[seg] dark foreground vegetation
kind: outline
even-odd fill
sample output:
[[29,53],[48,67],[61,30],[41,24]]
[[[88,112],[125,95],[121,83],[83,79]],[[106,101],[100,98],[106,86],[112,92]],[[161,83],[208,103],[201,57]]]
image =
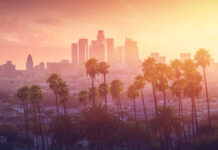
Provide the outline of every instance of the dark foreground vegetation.
[[[91,88],[88,90],[84,90],[78,93],[78,99],[83,106],[83,111],[72,114],[68,112],[67,106],[70,94],[68,87],[61,77],[56,74],[51,74],[47,81],[55,96],[55,114],[51,115],[46,114],[42,102],[42,93],[41,89],[38,85],[26,86],[22,87],[18,90],[17,95],[23,108],[23,124],[6,124],[0,125],[0,150],[9,150],[17,147],[29,150],[81,150],[85,149],[92,150],[218,150],[218,116],[210,114],[210,101],[207,87],[206,76],[206,68],[210,62],[210,56],[206,50],[200,49],[195,56],[195,60],[187,60],[184,62],[177,60],[172,61],[170,65],[155,62],[153,58],[147,58],[142,65],[142,70],[143,74],[137,76],[132,84],[124,91],[123,83],[119,80],[113,80],[108,86],[106,78],[109,66],[107,63],[103,62],[98,63],[96,59],[91,59],[86,62],[86,72],[91,78]],[[154,104],[153,113],[148,115],[145,104],[143,89],[147,84],[151,85],[153,92],[153,100]],[[206,94],[205,99],[207,106],[207,117],[201,118],[197,110],[197,99],[200,95],[203,88],[202,83],[204,83]],[[132,103],[132,112],[126,112],[123,107],[121,98],[125,95]],[[143,119],[139,119],[137,113],[136,99],[140,96],[143,109]],[[190,112],[184,112],[182,97],[190,98],[191,107]],[[168,104],[167,95],[170,91],[172,95],[178,99],[178,105],[174,106]],[[94,81],[96,74],[102,74],[103,78],[103,83],[96,87]],[[113,108],[108,108],[108,93],[112,96],[114,104]],[[157,98],[157,92],[162,92],[164,103],[160,105]],[[197,70],[198,65],[203,68],[203,77]],[[101,96],[102,102],[97,101],[97,96]]]

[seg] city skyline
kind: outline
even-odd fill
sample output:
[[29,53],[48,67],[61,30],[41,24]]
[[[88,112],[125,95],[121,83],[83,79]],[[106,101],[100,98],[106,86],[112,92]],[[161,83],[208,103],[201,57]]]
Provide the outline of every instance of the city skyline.
[[217,12],[216,10],[217,2],[212,0],[206,1],[174,1],[166,0],[148,1],[138,0],[134,1],[126,0],[108,0],[96,1],[98,0],[89,1],[85,0],[81,1],[70,1],[66,0],[62,1],[46,1],[29,2],[25,0],[14,0],[12,1],[0,0],[0,64],[2,64],[7,60],[13,60],[19,69],[25,68],[23,61],[30,52],[33,55],[36,63],[50,61],[50,62],[59,61],[63,59],[71,60],[71,43],[75,42],[80,38],[95,39],[96,31],[102,29],[108,37],[113,37],[116,42],[114,43],[115,47],[125,44],[125,38],[131,38],[138,42],[139,54],[140,60],[150,55],[151,52],[158,52],[162,55],[166,56],[168,61],[174,58],[179,58],[179,53],[192,53],[192,56],[197,49],[204,48],[210,51],[216,62],[218,57],[217,27],[218,23],[216,20]]

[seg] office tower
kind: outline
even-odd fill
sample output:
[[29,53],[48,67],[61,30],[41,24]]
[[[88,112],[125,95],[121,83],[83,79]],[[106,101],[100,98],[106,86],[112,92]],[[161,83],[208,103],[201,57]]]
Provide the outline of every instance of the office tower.
[[133,65],[135,63],[139,61],[139,56],[138,51],[137,42],[132,40],[128,38],[125,40],[124,53],[124,60],[125,64]]
[[85,62],[88,60],[88,39],[79,39],[79,43],[78,41],[79,45],[79,63],[80,67],[84,67]]
[[26,71],[31,72],[33,69],[33,62],[31,54],[30,56],[29,54],[26,62]]
[[107,54],[107,62],[111,64],[112,62],[113,64],[114,58],[114,39],[112,38],[107,38],[106,40]]
[[9,77],[15,77],[16,75],[16,68],[14,64],[13,65],[11,61],[7,61],[5,64],[1,65],[0,66],[0,76]]
[[189,53],[181,53],[180,58],[182,62],[183,60],[183,62],[188,59],[191,59],[191,54]]
[[106,48],[105,43],[105,39],[103,30],[99,30],[97,36],[96,44],[95,47],[94,51],[95,55],[95,58],[99,61],[107,61],[105,60],[106,56],[105,58],[106,52],[105,53],[106,49],[105,51]]
[[152,58],[158,63],[166,63],[166,57],[164,56],[160,56],[159,53],[151,53],[151,58]]
[[96,40],[92,40],[91,43],[91,45],[89,47],[89,58],[96,58],[96,51],[95,53],[96,45]]
[[121,47],[116,47],[114,50],[113,57],[114,55],[114,62],[117,63],[123,63],[123,47],[119,46]]
[[79,59],[78,55],[79,57],[78,52],[78,44],[77,43],[73,43],[72,46],[72,62],[71,62],[74,67],[78,66],[78,60]]

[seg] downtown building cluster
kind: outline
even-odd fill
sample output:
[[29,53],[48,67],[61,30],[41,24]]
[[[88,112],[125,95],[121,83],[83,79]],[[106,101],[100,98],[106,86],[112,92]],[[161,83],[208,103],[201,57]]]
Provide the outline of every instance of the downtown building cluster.
[[88,39],[79,39],[77,43],[72,43],[72,61],[71,61],[73,66],[76,67],[81,68],[79,67],[84,67],[85,62],[89,59],[94,58],[100,62],[103,61],[108,62],[110,65],[115,64],[119,64],[123,63],[127,65],[134,65],[139,62],[139,53],[138,49],[137,42],[130,39],[126,39],[125,41],[125,45],[123,46],[115,47],[115,43],[113,38],[106,38],[104,34],[103,30],[99,30],[97,35],[96,40],[92,40],[89,46],[89,42]]

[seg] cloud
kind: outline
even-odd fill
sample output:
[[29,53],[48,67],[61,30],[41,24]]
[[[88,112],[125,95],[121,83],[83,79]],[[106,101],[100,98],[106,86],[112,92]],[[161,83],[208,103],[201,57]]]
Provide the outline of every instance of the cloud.
[[45,17],[43,18],[39,18],[33,21],[36,23],[47,25],[52,25],[56,26],[63,25],[63,24],[62,20],[54,18],[49,17]]

